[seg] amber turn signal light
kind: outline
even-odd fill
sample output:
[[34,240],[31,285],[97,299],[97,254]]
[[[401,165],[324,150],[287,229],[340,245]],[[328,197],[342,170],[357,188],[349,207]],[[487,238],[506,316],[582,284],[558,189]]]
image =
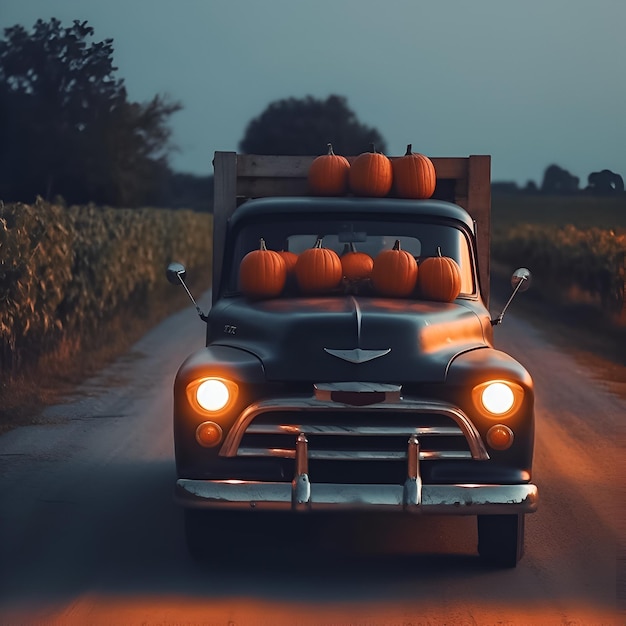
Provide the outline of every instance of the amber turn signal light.
[[196,441],[202,446],[208,448],[218,445],[221,441],[223,432],[221,427],[217,424],[207,420],[199,425],[196,430]]
[[487,443],[492,449],[500,451],[510,448],[514,439],[514,434],[512,430],[505,425],[499,424],[490,428],[487,433]]

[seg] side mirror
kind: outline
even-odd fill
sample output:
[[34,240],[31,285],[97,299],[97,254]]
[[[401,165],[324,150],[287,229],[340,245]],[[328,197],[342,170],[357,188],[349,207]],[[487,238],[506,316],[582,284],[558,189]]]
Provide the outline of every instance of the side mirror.
[[518,268],[513,274],[511,278],[511,285],[516,291],[523,292],[527,291],[530,287],[531,282],[532,278],[531,272],[526,268]]
[[186,269],[183,264],[176,262],[171,262],[166,269],[166,278],[171,284],[183,286],[188,296],[195,307],[198,314],[201,319],[206,322],[208,321],[207,315],[202,312],[190,291],[185,283]]
[[168,281],[172,284],[177,285],[183,283],[186,276],[186,269],[184,265],[180,263],[174,262],[168,265],[166,272],[166,276]]
[[530,286],[532,278],[531,272],[526,268],[519,268],[512,274],[511,281],[511,286],[513,287],[513,291],[500,314],[497,318],[491,320],[491,324],[495,326],[502,322],[504,315],[515,295],[519,292],[523,292],[528,290]]

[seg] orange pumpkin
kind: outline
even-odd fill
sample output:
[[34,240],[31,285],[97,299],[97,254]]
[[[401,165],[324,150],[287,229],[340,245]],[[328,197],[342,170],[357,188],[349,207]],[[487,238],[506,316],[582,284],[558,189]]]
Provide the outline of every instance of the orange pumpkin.
[[328,154],[319,156],[314,159],[309,168],[307,177],[310,192],[314,195],[321,196],[331,196],[342,195],[346,193],[348,188],[348,175],[350,167],[350,163],[345,157],[337,155],[333,152],[332,144],[328,142]]
[[436,185],[436,174],[434,165],[428,157],[422,154],[412,152],[412,145],[408,143],[406,154],[392,161],[394,186],[395,194],[399,197],[403,198],[422,199],[430,198],[434,193]]
[[290,251],[286,250],[282,250],[277,252],[281,257],[285,263],[286,273],[288,278],[295,275],[295,265],[298,259],[298,255]]
[[264,239],[261,237],[259,248],[246,254],[240,263],[239,274],[239,286],[242,293],[251,298],[270,298],[280,295],[284,287],[286,279],[286,269],[285,262],[278,253],[267,249]]
[[343,277],[350,281],[356,281],[365,279],[370,277],[372,270],[374,261],[368,254],[357,251],[353,242],[350,245],[346,244],[346,249],[340,258],[342,269]]
[[322,247],[322,240],[318,239],[314,247],[303,251],[298,257],[295,267],[296,280],[301,291],[307,294],[317,294],[329,291],[338,286],[342,277],[342,270],[340,258],[333,250]]
[[459,266],[454,259],[441,255],[441,250],[438,246],[437,250],[438,256],[425,259],[420,263],[418,282],[418,288],[420,295],[426,299],[445,302],[452,302],[459,295],[461,288],[461,271]]
[[383,154],[375,151],[375,146],[371,143],[369,152],[362,153],[355,158],[351,165],[348,178],[350,190],[357,196],[384,197],[388,194],[391,189],[393,181],[393,171],[391,161],[388,157]]
[[409,295],[415,287],[418,275],[418,266],[414,256],[401,248],[400,240],[396,240],[392,250],[382,250],[374,260],[371,279],[374,288],[380,295],[403,297]]

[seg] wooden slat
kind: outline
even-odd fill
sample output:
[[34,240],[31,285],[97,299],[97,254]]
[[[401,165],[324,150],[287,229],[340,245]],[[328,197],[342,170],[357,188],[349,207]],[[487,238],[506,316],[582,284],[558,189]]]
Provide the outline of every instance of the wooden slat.
[[[237,169],[237,196],[246,198],[270,196],[304,195],[308,193],[307,176],[310,165],[316,156],[308,156],[240,155],[236,155]],[[436,170],[439,188],[433,197],[459,203],[465,207],[467,203],[459,200],[467,197],[468,159],[455,157],[433,157],[432,160]],[[357,156],[348,156],[347,158],[351,163]],[[392,160],[400,157],[390,156]]]
[[269,177],[273,178],[277,177],[282,178],[288,177],[295,178],[306,178],[311,162],[317,157],[311,156],[285,156],[263,155],[253,155],[241,154],[237,156],[237,177]]
[[490,174],[491,160],[490,156],[480,155],[473,155],[469,157],[467,186],[468,190],[467,195],[468,200],[467,211],[476,220],[478,257],[480,276],[480,285],[485,305],[489,307],[490,275],[491,207],[491,187]]
[[467,179],[468,165],[467,158],[461,157],[432,157],[431,160],[435,168],[436,172],[438,178],[449,179],[447,178],[463,181]]
[[[283,156],[238,154],[237,159],[237,177],[277,177],[282,178],[287,177],[296,178],[301,177],[306,178],[310,165],[317,156]],[[438,177],[445,178],[466,179],[468,171],[468,159],[464,157],[432,157],[431,160],[435,167]],[[357,157],[355,155],[346,157],[350,163]],[[389,156],[393,160],[400,156]],[[228,153],[215,153],[219,154],[230,154]]]
[[268,178],[240,178],[237,182],[237,196],[249,198],[272,196],[287,196],[291,195],[296,196],[308,195],[309,192],[307,178],[290,178],[286,177]]
[[221,274],[227,221],[236,208],[237,204],[236,186],[237,182],[237,155],[233,152],[216,152],[214,158],[214,199],[213,234],[212,293],[214,303],[218,293]]
[[[249,177],[288,178],[306,178],[310,165],[316,156],[284,156],[262,155],[237,155],[237,178]],[[431,160],[435,167],[438,178],[463,180],[467,180],[468,168],[468,159],[461,157],[432,157]],[[347,156],[348,161],[352,163],[357,156]],[[391,161],[399,156],[390,156]]]

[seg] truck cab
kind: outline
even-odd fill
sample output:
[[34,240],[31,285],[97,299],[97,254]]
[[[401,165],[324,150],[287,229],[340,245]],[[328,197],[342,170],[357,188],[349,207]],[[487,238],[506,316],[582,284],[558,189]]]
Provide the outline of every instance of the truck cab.
[[[432,199],[311,197],[303,187],[308,160],[303,157],[269,157],[216,153],[212,309],[201,316],[207,324],[205,346],[186,358],[174,381],[174,438],[177,473],[176,498],[184,510],[187,544],[192,553],[201,555],[212,509],[237,509],[255,516],[266,510],[282,510],[294,516],[312,511],[386,510],[408,515],[472,515],[477,517],[478,555],[488,564],[513,568],[523,555],[525,515],[537,510],[537,487],[532,481],[534,402],[532,378],[522,365],[494,345],[494,328],[502,319],[489,314],[488,208],[488,156],[436,161],[439,190]],[[277,297],[253,297],[242,291],[240,271],[243,259],[261,242],[268,249],[300,254],[318,244],[340,256],[356,249],[375,259],[383,251],[399,247],[416,260],[417,272],[427,259],[445,256],[459,267],[459,287],[452,300],[433,299],[417,286],[402,297],[381,292],[370,280],[343,280],[322,293],[305,292],[291,274]],[[167,271],[171,283],[184,282],[184,267],[173,263]],[[514,290],[526,288],[530,274],[523,270],[514,275]],[[474,217],[459,201],[479,207]],[[478,230],[480,221],[487,226],[487,233]]]

